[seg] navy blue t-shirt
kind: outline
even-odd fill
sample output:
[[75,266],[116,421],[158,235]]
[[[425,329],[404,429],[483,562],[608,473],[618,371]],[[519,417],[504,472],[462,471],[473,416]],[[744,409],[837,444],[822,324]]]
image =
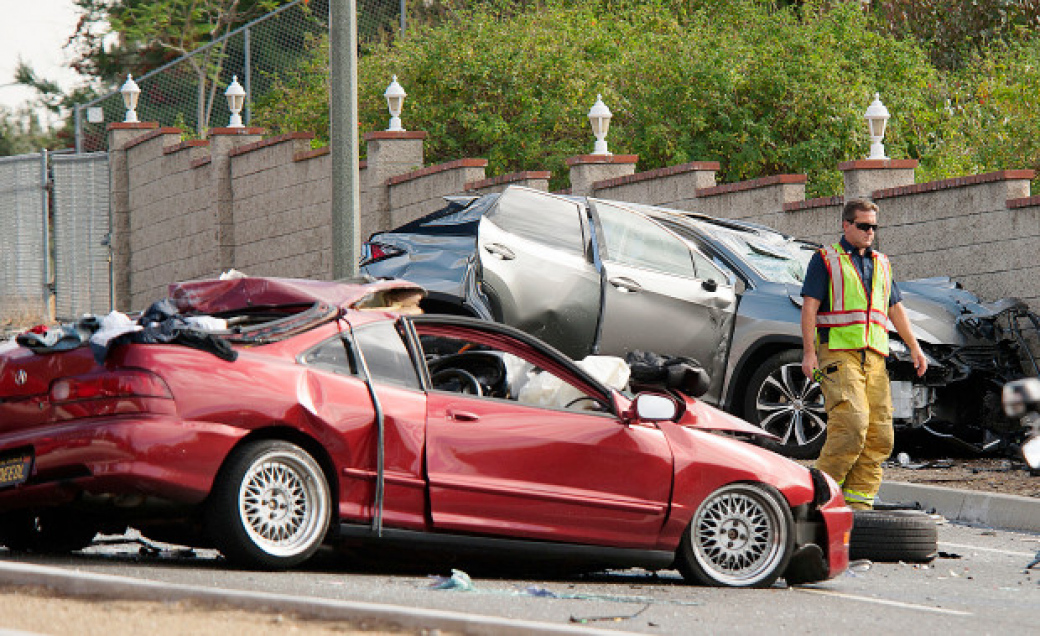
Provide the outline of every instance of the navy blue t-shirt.
[[[813,256],[808,266],[801,293],[803,297],[815,298],[821,302],[820,312],[830,311],[829,287],[830,287],[829,275],[822,256],[818,250]],[[867,248],[861,256],[843,236],[839,242],[842,248],[850,254],[852,263],[860,276],[861,280],[865,281],[865,288],[870,289],[873,277],[874,261],[871,248]],[[891,286],[889,302],[889,307],[901,301],[901,294],[894,280]],[[821,342],[828,342],[829,328],[817,327]]]

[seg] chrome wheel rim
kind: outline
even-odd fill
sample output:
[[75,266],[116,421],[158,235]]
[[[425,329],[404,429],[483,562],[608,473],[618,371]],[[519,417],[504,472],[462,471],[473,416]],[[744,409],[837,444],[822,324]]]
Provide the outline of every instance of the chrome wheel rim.
[[755,488],[736,486],[719,490],[701,505],[695,517],[690,535],[694,555],[703,569],[719,582],[730,585],[743,586],[753,585],[769,576],[783,557],[788,532],[781,509],[775,499]]
[[329,515],[328,495],[324,479],[317,464],[292,453],[275,451],[265,454],[252,463],[243,478],[239,493],[239,511],[243,526],[253,542],[268,554],[284,557],[302,553],[321,540]]
[[783,446],[806,446],[818,440],[826,431],[826,414],[823,395],[819,383],[806,378],[798,364],[785,364],[769,375],[758,390],[755,403],[760,427],[778,437]]

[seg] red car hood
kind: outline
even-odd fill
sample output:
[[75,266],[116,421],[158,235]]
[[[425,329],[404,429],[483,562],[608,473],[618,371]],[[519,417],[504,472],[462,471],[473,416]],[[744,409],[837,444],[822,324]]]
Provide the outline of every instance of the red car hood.
[[677,423],[679,425],[703,430],[720,431],[749,434],[776,440],[776,436],[735,416],[695,399],[687,398],[687,410]]
[[390,290],[408,290],[425,295],[423,288],[413,283],[399,280],[389,280],[370,283],[347,283],[328,281],[258,277],[244,277],[227,280],[203,280],[174,283],[169,286],[169,298],[173,300],[180,311],[212,314],[254,307],[280,307],[298,305],[312,305],[318,302],[345,308],[356,308],[371,305],[386,306],[375,299]]

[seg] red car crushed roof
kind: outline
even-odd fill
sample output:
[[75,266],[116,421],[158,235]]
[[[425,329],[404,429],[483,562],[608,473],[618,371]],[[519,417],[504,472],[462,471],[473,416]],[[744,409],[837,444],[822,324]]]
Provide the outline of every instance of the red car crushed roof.
[[847,567],[852,516],[832,479],[739,439],[762,431],[691,397],[663,389],[630,393],[627,386],[609,386],[536,338],[506,326],[461,317],[416,315],[422,288],[398,281],[361,284],[247,277],[172,284],[163,314],[145,312],[127,332],[134,335],[155,327],[146,317],[161,315],[177,336],[162,341],[136,335],[92,352],[103,319],[62,326],[72,343],[48,349],[54,337],[38,333],[0,348],[0,543],[16,550],[67,552],[89,545],[97,532],[122,532],[129,524],[155,540],[218,548],[232,563],[249,568],[289,568],[304,562],[323,544],[387,546],[479,559],[487,554],[590,567],[676,568],[692,583],[741,587],[767,587],[782,575],[790,584],[833,578]]

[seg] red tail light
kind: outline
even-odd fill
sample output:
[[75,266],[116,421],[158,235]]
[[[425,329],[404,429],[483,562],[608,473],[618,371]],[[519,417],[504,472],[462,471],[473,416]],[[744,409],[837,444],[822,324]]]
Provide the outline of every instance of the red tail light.
[[172,399],[172,395],[167,385],[159,376],[141,369],[119,369],[119,370],[58,379],[52,382],[49,396],[52,404],[59,405],[88,400],[102,400],[124,398],[159,398]]
[[395,246],[373,242],[368,242],[363,245],[362,254],[362,266],[403,254],[404,250]]

